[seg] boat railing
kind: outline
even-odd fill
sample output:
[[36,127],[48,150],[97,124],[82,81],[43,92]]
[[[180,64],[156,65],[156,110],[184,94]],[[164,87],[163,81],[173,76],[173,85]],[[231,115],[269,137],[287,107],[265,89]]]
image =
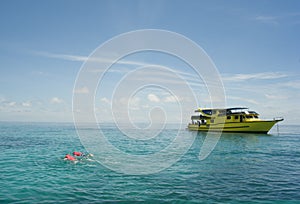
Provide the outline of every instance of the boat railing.
[[278,121],[283,121],[285,119],[282,117],[274,117],[273,120]]

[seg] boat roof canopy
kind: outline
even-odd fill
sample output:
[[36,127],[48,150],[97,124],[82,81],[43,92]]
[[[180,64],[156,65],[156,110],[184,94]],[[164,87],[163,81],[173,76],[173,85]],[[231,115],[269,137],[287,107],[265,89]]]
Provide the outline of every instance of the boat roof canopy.
[[234,108],[228,108],[225,110],[241,110],[248,109],[250,108],[244,107],[236,107]]
[[195,112],[199,112],[203,110],[209,111],[216,110],[223,110],[227,111],[236,110],[241,110],[250,109],[246,107],[235,107],[233,108],[211,108],[213,109],[209,108],[205,108],[201,109],[203,108],[197,108],[199,109],[195,110]]

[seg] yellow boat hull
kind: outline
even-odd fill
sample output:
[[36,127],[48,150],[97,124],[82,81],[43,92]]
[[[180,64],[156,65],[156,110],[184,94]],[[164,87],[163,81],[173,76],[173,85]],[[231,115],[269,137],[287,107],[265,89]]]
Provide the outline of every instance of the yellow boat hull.
[[278,122],[282,120],[260,120],[258,121],[251,121],[237,122],[218,124],[213,124],[207,125],[203,124],[199,126],[198,124],[189,124],[188,127],[189,130],[198,131],[215,131],[230,132],[259,133],[263,133],[265,134]]

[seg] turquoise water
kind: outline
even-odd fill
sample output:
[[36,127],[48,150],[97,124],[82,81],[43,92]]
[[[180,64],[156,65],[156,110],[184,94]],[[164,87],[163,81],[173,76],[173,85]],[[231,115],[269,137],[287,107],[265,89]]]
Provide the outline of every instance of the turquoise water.
[[[0,167],[0,203],[14,202],[21,203],[79,202],[90,203],[109,201],[113,202],[120,201],[129,202],[133,201],[211,203],[224,203],[253,202],[264,203],[268,201],[272,203],[296,203],[300,201],[300,126],[280,126],[280,133],[274,128],[270,135],[244,134],[223,134],[215,149],[206,160],[199,161],[198,157],[200,149],[206,134],[186,131],[186,137],[197,136],[190,150],[175,164],[169,168],[156,174],[140,176],[135,176],[118,173],[104,167],[99,163],[93,160],[85,160],[75,163],[63,160],[64,154],[76,151],[85,151],[72,124],[20,123],[4,123],[0,124],[0,150],[1,154]],[[125,140],[115,128],[108,126],[103,131],[110,135],[110,140],[126,152]],[[143,151],[153,153],[154,142],[140,141],[135,144],[142,148],[137,149],[136,154],[142,154]],[[164,131],[162,138],[159,142],[160,148],[164,148],[171,139],[167,137],[176,131],[171,128]]]

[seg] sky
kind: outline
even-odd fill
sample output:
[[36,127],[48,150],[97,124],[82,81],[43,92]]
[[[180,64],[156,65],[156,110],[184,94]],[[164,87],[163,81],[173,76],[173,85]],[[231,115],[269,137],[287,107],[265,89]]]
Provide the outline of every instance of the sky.
[[[74,92],[86,93],[88,89],[74,90],[74,85],[79,72],[90,54],[102,44],[114,37],[123,33],[143,29],[160,29],[175,32],[190,39],[201,47],[212,60],[220,74],[224,85],[227,107],[241,106],[250,108],[260,113],[262,117],[269,118],[280,116],[285,118],[284,124],[299,124],[300,114],[300,39],[300,1],[266,0],[237,1],[233,0],[199,1],[157,0],[149,1],[118,1],[114,0],[84,1],[46,1],[30,0],[24,1],[2,0],[0,7],[0,121],[73,122],[72,98]],[[134,95],[129,104],[113,96],[114,88],[127,73],[142,65],[161,65],[173,69],[188,82],[195,92],[199,107],[210,107],[209,95],[203,84],[185,63],[162,53],[146,52],[128,56],[115,64],[100,85],[95,96],[95,112],[100,122],[111,121],[111,105],[118,100],[115,105],[119,107],[129,105],[133,120],[139,121],[148,120],[149,111],[155,115],[156,107],[164,109],[164,114],[171,114],[167,121],[178,122],[179,115],[173,115],[181,101],[188,100],[187,98],[176,96],[169,92],[160,90],[156,87],[150,87]],[[196,107],[190,107],[184,112],[190,115]],[[185,115],[184,122],[189,120]],[[161,118],[161,112],[156,114]],[[166,80],[167,76],[160,79]]]

